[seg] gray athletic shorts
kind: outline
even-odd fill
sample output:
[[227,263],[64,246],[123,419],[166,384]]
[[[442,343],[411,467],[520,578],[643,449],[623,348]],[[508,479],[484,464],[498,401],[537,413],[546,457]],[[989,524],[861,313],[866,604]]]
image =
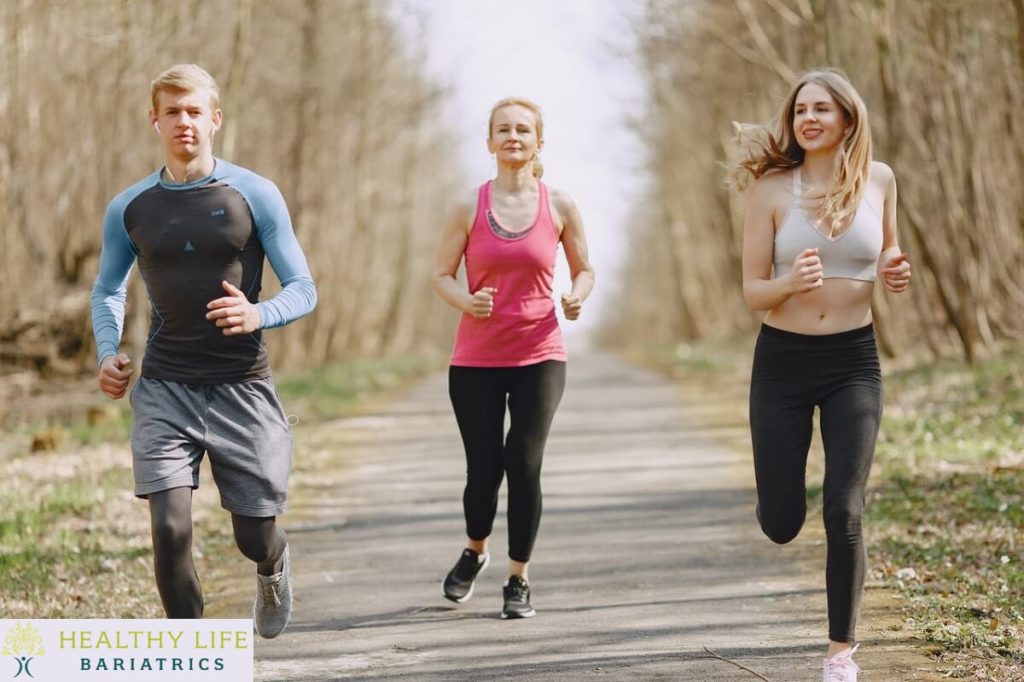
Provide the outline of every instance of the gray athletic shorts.
[[228,384],[198,385],[141,377],[132,389],[130,400],[135,415],[131,439],[136,495],[144,498],[153,493],[180,487],[198,488],[200,463],[205,453],[209,453],[213,476],[220,493],[222,507],[233,513],[253,517],[277,516],[287,510],[287,487],[292,458],[292,436],[271,378]]

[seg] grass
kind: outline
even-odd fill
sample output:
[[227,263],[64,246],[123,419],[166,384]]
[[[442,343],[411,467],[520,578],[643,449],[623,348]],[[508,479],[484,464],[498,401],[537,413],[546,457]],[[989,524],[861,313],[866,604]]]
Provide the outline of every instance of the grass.
[[115,442],[126,442],[130,436],[132,421],[131,413],[126,403],[123,409],[113,409],[106,413],[103,419],[98,420],[94,419],[76,419],[70,422],[67,429],[70,440],[75,443],[87,446]]
[[[149,577],[148,521],[143,517],[125,515],[128,499],[122,492],[131,489],[131,471],[123,464],[90,468],[87,463],[70,471],[66,455],[54,469],[56,482],[11,480],[11,489],[0,498],[0,577],[6,589],[0,594],[0,611],[5,617],[62,618],[89,617],[148,617],[157,615],[158,604],[147,604],[142,586]],[[33,460],[45,471],[57,456],[35,454]]]
[[275,382],[288,414],[303,415],[315,422],[331,419],[348,413],[371,397],[380,395],[415,378],[439,369],[444,366],[436,356],[415,357],[339,362],[314,369],[286,374]]
[[[105,404],[81,414],[38,414],[37,426],[0,433],[0,474],[5,482],[0,501],[0,618],[160,618],[163,614],[152,578],[148,509],[132,495],[131,457],[128,445],[132,416],[126,406]],[[288,413],[315,423],[347,414],[386,391],[438,367],[436,358],[339,363],[307,372],[281,373],[275,381]],[[199,489],[193,497],[194,550],[200,575],[212,575],[226,563],[224,557],[237,557],[226,512],[222,510],[208,467],[204,464]],[[46,443],[42,451],[33,451],[33,441]],[[237,561],[237,570],[248,570],[243,561]]]
[[[950,359],[885,373],[885,410],[868,497],[866,524],[871,570],[904,604],[900,629],[931,644],[950,677],[1001,681],[1024,679],[1024,347],[1017,346],[974,366]],[[699,386],[703,393],[733,403],[735,414],[745,414],[753,339],[741,339],[722,343],[681,344],[673,348],[640,351],[632,356]],[[821,513],[820,463],[811,457],[808,491],[809,515]]]
[[950,666],[950,676],[982,679],[1013,680],[1024,678],[1024,352],[1019,349],[973,366],[946,361],[899,372],[887,376],[887,410],[877,450],[877,463],[868,506],[868,524],[876,573],[907,599],[905,627],[941,647],[939,657]]

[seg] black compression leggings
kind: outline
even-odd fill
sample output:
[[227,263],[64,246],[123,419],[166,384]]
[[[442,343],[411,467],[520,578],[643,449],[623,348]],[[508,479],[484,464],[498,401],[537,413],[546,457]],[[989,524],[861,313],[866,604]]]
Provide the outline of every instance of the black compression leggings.
[[[490,536],[497,507],[498,492],[504,475],[508,477],[508,509],[509,557],[515,561],[526,562],[530,559],[539,524],[542,508],[540,475],[544,449],[554,414],[562,396],[565,384],[566,366],[563,361],[547,361],[528,366],[488,368],[451,366],[449,373],[449,392],[466,452],[467,476],[463,502],[468,538],[482,540]],[[510,418],[510,427],[506,437],[504,432],[506,401]]]
[[[194,566],[191,549],[192,542],[191,487],[180,487],[149,495],[155,574],[158,589],[167,618],[201,618],[203,613],[203,600],[201,586]],[[278,563],[283,555],[286,543],[285,534],[276,524],[276,517],[249,517],[231,514],[236,544],[244,556],[257,563],[257,571],[267,576],[279,569]]]
[[810,336],[783,331],[764,325],[755,348],[750,396],[750,418],[758,499],[757,515],[764,533],[776,543],[786,543],[797,536],[806,516],[805,471],[815,405],[820,409],[820,426],[825,454],[825,475],[823,489],[823,515],[827,539],[826,582],[830,640],[853,643],[866,562],[862,523],[866,487],[882,411],[882,389],[879,364],[872,326],[825,336]]

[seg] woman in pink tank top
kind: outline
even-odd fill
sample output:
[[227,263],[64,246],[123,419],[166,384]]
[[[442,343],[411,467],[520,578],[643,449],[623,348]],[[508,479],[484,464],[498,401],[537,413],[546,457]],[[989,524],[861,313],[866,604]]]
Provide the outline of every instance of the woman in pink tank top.
[[[444,300],[461,312],[449,373],[449,392],[464,445],[467,463],[467,480],[463,495],[467,545],[444,581],[443,596],[460,604],[471,597],[476,578],[489,564],[488,542],[496,512],[498,493],[503,478],[508,480],[508,577],[504,585],[501,618],[523,618],[533,616],[527,572],[541,514],[540,470],[549,429],[564,389],[566,356],[553,299],[554,268],[558,244],[562,245],[571,271],[572,289],[560,297],[565,319],[576,320],[594,284],[582,222],[575,204],[567,194],[547,187],[540,179],[543,170],[537,157],[543,145],[543,124],[539,108],[528,100],[512,98],[499,101],[491,111],[487,144],[498,165],[497,177],[483,184],[455,207],[441,237],[434,274],[434,287]],[[467,285],[455,280],[461,262],[465,262]],[[510,425],[505,434],[506,406]]]

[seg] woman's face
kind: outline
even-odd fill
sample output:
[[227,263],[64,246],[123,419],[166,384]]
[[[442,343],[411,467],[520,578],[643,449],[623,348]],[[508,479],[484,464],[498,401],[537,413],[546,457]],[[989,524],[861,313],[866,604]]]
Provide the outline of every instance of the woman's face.
[[513,166],[522,166],[534,159],[544,142],[537,135],[535,115],[531,110],[519,105],[504,106],[495,112],[488,142],[488,150],[495,155],[500,163]]
[[833,152],[845,139],[848,126],[843,110],[825,88],[815,83],[807,83],[798,92],[794,106],[793,131],[796,141],[806,153]]

